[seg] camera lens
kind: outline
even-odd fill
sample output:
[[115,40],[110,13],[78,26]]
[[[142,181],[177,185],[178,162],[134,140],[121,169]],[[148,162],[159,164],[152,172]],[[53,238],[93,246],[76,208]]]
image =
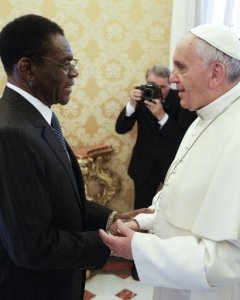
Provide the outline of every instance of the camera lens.
[[154,93],[154,91],[150,88],[145,88],[143,91],[143,97],[145,100],[149,100],[150,98],[150,100],[153,99]]

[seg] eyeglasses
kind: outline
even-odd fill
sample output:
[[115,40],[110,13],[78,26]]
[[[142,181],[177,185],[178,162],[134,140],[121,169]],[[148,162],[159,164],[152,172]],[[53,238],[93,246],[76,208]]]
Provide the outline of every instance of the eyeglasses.
[[70,60],[68,61],[70,62],[64,63],[60,63],[56,61],[46,57],[42,56],[41,58],[43,59],[51,62],[58,66],[62,67],[64,70],[69,72],[73,70],[76,66],[78,62],[78,59],[74,59],[74,58]]

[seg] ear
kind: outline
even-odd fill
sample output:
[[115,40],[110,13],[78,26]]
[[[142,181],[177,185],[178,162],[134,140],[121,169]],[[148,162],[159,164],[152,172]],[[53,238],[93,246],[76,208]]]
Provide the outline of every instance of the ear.
[[32,71],[32,69],[33,65],[31,60],[28,58],[24,57],[20,59],[17,64],[18,71],[21,77],[28,81],[29,81],[34,79],[34,75]]
[[212,88],[214,88],[222,84],[225,79],[226,74],[226,70],[224,65],[220,62],[212,62],[210,66],[211,71],[210,86]]

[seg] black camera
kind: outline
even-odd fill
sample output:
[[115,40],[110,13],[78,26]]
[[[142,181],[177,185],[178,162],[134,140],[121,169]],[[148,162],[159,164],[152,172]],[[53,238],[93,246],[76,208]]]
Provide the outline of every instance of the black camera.
[[145,85],[141,85],[138,87],[136,87],[142,91],[142,99],[140,100],[145,100],[152,101],[154,99],[158,99],[162,100],[161,88],[159,86],[152,82],[150,82]]

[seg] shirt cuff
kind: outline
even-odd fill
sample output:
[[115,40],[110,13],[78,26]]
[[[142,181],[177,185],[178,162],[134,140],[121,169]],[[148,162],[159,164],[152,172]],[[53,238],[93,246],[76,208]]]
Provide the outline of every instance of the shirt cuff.
[[133,107],[130,103],[129,101],[126,106],[126,116],[130,117],[135,111],[135,107]]
[[139,223],[140,230],[148,230],[152,229],[154,220],[155,218],[155,211],[153,214],[149,214],[141,213],[134,217],[133,219],[137,221],[138,225]]
[[163,127],[168,120],[169,116],[166,112],[164,116],[159,122],[158,120],[158,122],[161,127]]

